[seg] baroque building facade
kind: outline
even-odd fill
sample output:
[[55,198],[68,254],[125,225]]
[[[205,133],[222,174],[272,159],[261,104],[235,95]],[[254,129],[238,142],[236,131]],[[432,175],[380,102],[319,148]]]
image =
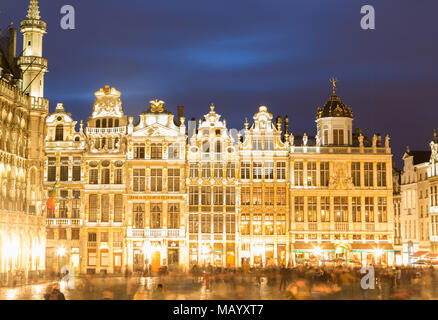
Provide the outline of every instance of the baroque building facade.
[[76,123],[60,104],[47,120],[45,187],[48,195],[54,187],[58,194],[55,209],[47,217],[48,239],[47,268],[59,269],[64,262],[82,273],[117,273],[127,271],[158,271],[162,266],[187,268],[194,265],[210,265],[236,267],[276,265],[294,265],[310,261],[344,259],[348,262],[394,264],[394,232],[392,159],[388,135],[383,146],[380,136],[374,135],[371,140],[352,130],[353,115],[350,107],[346,106],[336,94],[333,82],[333,91],[327,102],[317,112],[317,137],[295,136],[289,132],[288,118],[273,118],[266,106],[260,106],[251,124],[247,120],[242,131],[230,130],[213,105],[202,120],[189,122],[187,127],[180,106],[177,118],[165,109],[163,100],[153,100],[134,125],[134,117],[127,118],[123,112],[120,92],[108,86],[97,91],[92,113],[84,130],[82,121],[77,132]]
[[40,17],[37,1],[30,1],[28,12],[26,18],[20,22],[20,30],[23,35],[23,50],[21,56],[16,57],[16,47],[17,37],[16,30],[10,27],[4,35],[6,45],[1,47],[0,54],[0,183],[1,187],[0,202],[0,285],[32,280],[38,277],[45,268],[45,232],[43,180],[45,121],[48,111],[48,100],[44,98],[44,75],[47,70],[47,61],[42,55],[42,42],[43,36],[46,32],[46,24]]

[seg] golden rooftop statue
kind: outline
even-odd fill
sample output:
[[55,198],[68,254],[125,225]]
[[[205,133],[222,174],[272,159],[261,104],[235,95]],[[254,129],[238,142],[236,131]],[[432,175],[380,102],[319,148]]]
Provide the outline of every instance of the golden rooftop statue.
[[328,80],[332,83],[332,94],[333,96],[336,95],[336,82],[340,81],[337,78],[333,77]]
[[151,112],[153,112],[160,113],[164,111],[163,105],[164,103],[164,101],[156,99],[151,101],[150,100],[151,108]]

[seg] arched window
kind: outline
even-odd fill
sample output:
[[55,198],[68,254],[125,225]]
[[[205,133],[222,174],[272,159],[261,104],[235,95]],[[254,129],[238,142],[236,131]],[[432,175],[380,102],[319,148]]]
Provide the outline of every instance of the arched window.
[[63,141],[63,125],[57,125],[56,128],[55,141]]
[[108,127],[111,128],[113,127],[113,119],[109,119],[108,122]]
[[113,126],[118,127],[119,127],[119,119],[116,119],[115,121],[115,125]]
[[102,119],[102,128],[106,128],[107,126],[107,119]]
[[99,118],[97,121],[96,119],[96,128],[100,128],[101,123]]

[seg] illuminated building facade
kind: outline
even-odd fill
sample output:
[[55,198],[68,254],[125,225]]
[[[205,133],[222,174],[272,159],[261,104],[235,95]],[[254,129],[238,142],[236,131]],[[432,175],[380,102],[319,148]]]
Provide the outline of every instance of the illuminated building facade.
[[226,120],[216,113],[212,104],[209,113],[205,115],[203,120],[199,120],[197,132],[193,132],[189,140],[187,159],[187,169],[188,174],[187,185],[189,201],[188,213],[188,242],[189,264],[225,266],[235,267],[238,254],[237,246],[238,236],[237,230],[238,206],[238,150],[237,135],[233,138],[226,126]]
[[43,96],[44,75],[47,70],[47,60],[42,57],[42,38],[46,31],[46,23],[40,19],[37,1],[30,1],[27,17],[21,21],[21,31],[23,35],[23,55],[16,58],[16,29],[9,29],[9,40],[6,47],[2,47],[0,51],[0,179],[1,186],[0,203],[0,284],[11,284],[13,280],[31,280],[38,276],[39,271],[44,270],[45,242],[43,208],[45,198],[43,191],[43,175],[44,141],[45,129],[44,120],[48,111],[48,101]]
[[316,118],[317,136],[311,140],[305,134],[301,137],[290,136],[289,167],[290,235],[292,262],[295,264],[308,259],[330,260],[338,258],[357,261],[363,264],[376,263],[392,264],[394,259],[393,250],[393,220],[392,159],[388,135],[383,146],[380,136],[374,135],[371,141],[363,136],[359,129],[353,135],[352,126],[353,116],[351,108],[345,105],[335,93],[336,84],[333,80],[333,91],[327,102],[318,109]]

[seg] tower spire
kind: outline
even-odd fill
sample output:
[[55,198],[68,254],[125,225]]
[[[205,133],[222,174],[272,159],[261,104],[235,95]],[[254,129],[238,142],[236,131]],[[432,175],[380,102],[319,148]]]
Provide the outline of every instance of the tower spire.
[[27,17],[28,19],[32,19],[39,20],[40,18],[40,13],[39,9],[38,0],[30,0],[29,4]]

